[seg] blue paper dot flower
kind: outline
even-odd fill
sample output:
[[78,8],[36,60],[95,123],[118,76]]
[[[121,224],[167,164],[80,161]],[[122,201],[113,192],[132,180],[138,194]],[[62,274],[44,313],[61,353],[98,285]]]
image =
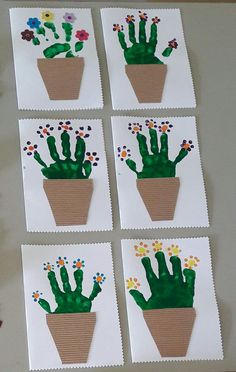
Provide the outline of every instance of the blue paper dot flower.
[[86,266],[85,265],[84,260],[81,260],[79,257],[78,259],[73,261],[73,265],[72,267],[77,269],[81,269]]
[[35,29],[39,28],[41,23],[38,18],[29,18],[27,24],[30,28],[34,29],[35,27]]
[[40,296],[42,296],[42,293],[39,292],[39,290],[37,290],[32,293],[32,297],[34,302],[38,302],[40,300]]

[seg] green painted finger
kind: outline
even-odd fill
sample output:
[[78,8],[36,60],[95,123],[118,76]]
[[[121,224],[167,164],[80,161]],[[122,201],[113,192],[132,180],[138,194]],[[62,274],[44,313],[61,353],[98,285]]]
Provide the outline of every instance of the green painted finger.
[[168,159],[168,135],[166,133],[162,133],[160,140],[161,140],[161,144],[160,155],[165,158]]
[[45,168],[47,168],[47,167],[46,163],[42,160],[40,155],[37,151],[34,155],[34,159],[41,165]]
[[131,159],[127,159],[126,162],[127,166],[134,172],[137,174],[138,174],[137,170],[136,169],[136,163]]
[[132,22],[130,22],[128,27],[129,31],[129,39],[132,44],[135,44],[136,43],[135,30],[135,24]]
[[42,299],[39,299],[38,304],[39,302],[39,304],[47,313],[51,313],[51,309],[49,304],[46,300]]
[[85,162],[84,160],[83,167],[85,174],[85,178],[89,178],[90,175],[92,171],[92,165],[90,161],[88,160],[86,160]]
[[149,257],[143,257],[141,261],[145,270],[146,276],[151,292],[154,293],[158,288],[158,279],[152,268],[151,262]]
[[92,292],[91,293],[89,297],[89,300],[91,301],[95,300],[94,299],[102,290],[100,286],[96,281],[93,286]]
[[75,292],[79,294],[83,293],[82,292],[83,275],[83,271],[81,269],[77,269],[74,273],[74,278],[76,283],[76,287]]
[[139,145],[139,150],[142,157],[144,157],[148,155],[149,155],[147,144],[147,140],[145,136],[139,133],[137,133],[137,138]]
[[157,26],[154,22],[151,26],[151,29],[149,41],[149,45],[154,48],[154,52],[157,44]]
[[182,283],[183,282],[183,278],[182,271],[181,262],[180,258],[176,256],[172,256],[171,258],[170,256],[170,261],[172,265],[173,274],[174,280],[175,280]]
[[184,148],[182,148],[179,153],[177,157],[175,158],[174,163],[176,164],[183,160],[188,154],[188,150],[187,152]]
[[55,161],[57,162],[60,161],[59,155],[57,151],[56,144],[56,142],[55,137],[51,136],[49,136],[48,138],[47,136],[47,141],[48,147],[50,154],[51,158]]
[[132,289],[132,290],[129,291],[129,292],[134,299],[137,305],[143,310],[147,309],[146,308],[147,303],[142,293],[141,293],[137,290]]
[[85,154],[85,150],[86,146],[85,147],[85,142],[79,135],[77,138],[76,144],[75,153],[74,155],[77,161],[81,163],[84,161]]
[[159,279],[165,279],[170,277],[170,274],[166,264],[165,257],[164,253],[159,251],[155,255],[156,260],[157,258],[158,263]]
[[150,140],[151,150],[153,154],[157,154],[159,153],[158,142],[157,133],[155,129],[150,128],[149,131],[150,136]]
[[121,46],[123,50],[126,50],[127,49],[127,45],[125,41],[125,36],[123,32],[122,31],[118,31],[118,38]]
[[55,299],[58,295],[62,295],[62,293],[59,287],[56,277],[55,272],[51,271],[49,272],[48,273],[48,277],[51,287],[53,293],[55,297]]
[[60,273],[62,282],[63,284],[63,288],[66,294],[67,293],[71,293],[71,286],[69,282],[69,278],[67,270],[65,266],[62,266],[60,269]]
[[70,137],[68,133],[69,132],[64,131],[63,133],[62,131],[61,138],[62,152],[64,156],[68,159],[70,159],[71,155],[70,146]]
[[185,269],[184,268],[183,273],[185,277],[186,283],[192,294],[193,296],[194,294],[194,290],[196,274],[194,270],[189,269]]
[[140,20],[139,25],[139,42],[142,43],[146,43],[146,21],[142,20]]

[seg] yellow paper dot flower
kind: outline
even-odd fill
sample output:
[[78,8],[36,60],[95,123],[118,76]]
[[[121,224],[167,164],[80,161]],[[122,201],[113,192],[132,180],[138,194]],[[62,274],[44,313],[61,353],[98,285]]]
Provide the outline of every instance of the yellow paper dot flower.
[[46,22],[49,22],[54,20],[54,13],[53,13],[50,11],[43,11],[41,14],[41,19]]
[[126,285],[128,290],[132,289],[136,289],[141,286],[140,285],[140,284],[137,279],[138,278],[134,278],[130,277],[130,278],[126,280]]
[[200,262],[200,259],[199,258],[195,256],[195,257],[191,255],[191,256],[188,257],[190,258],[186,258],[184,259],[185,263],[185,268],[192,269],[193,269],[193,268],[198,266],[198,262]]
[[144,242],[140,242],[139,245],[135,245],[134,248],[136,252],[136,256],[139,257],[144,257],[149,253],[148,246],[149,245],[142,243]]
[[168,254],[170,256],[175,255],[173,256],[178,256],[181,251],[181,250],[178,245],[176,245],[172,244],[171,246],[167,248]]
[[162,249],[163,243],[156,240],[153,244],[152,242],[153,251],[156,252],[163,250]]

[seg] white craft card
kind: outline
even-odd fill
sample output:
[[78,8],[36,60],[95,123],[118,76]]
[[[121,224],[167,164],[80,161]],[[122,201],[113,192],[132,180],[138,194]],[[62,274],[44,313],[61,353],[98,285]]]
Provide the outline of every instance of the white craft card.
[[[45,8],[14,8],[10,10],[10,14],[15,70],[18,105],[18,109],[43,110],[63,110],[94,109],[103,108],[102,90],[98,58],[96,49],[95,36],[92,19],[91,9]],[[48,47],[55,43],[66,44],[65,33],[62,27],[62,23],[67,21],[71,23],[73,27],[71,39],[71,49],[74,54],[80,57],[84,57],[84,71],[81,84],[79,98],[71,100],[50,100],[46,89],[37,66],[37,58],[44,58],[43,51]],[[40,26],[43,26],[45,20],[42,19],[42,12],[48,13],[47,11],[53,14],[53,19],[59,39],[55,39],[50,29],[46,29],[46,36],[37,35],[37,30],[34,25],[30,26],[30,18],[36,18],[41,22]],[[86,36],[83,41],[84,45],[82,50],[76,53],[74,44],[80,40],[75,36],[77,31],[86,30]],[[32,31],[36,37],[40,40],[40,45],[33,45],[32,40],[28,41],[22,38],[21,32],[26,30]],[[65,58],[65,52],[56,56],[55,58]],[[72,15],[70,20],[68,21],[68,14]]]
[[[128,79],[125,73],[125,67],[126,63],[121,46],[119,44],[117,32],[113,31],[114,24],[123,25],[127,46],[132,46],[128,39],[128,25],[124,19],[129,15],[133,15],[135,20],[136,34],[136,41],[138,37],[139,9],[129,8],[106,8],[101,10],[103,28],[108,66],[113,109],[118,110],[157,108],[174,108],[195,107],[196,103],[190,67],[185,42],[180,11],[179,9],[146,9],[141,11],[146,13],[148,17],[146,24],[146,30],[147,38],[149,38],[149,30],[152,23],[152,18],[157,16],[160,20],[157,26],[158,31],[158,42],[155,55],[167,65],[167,75],[161,102],[157,103],[139,103]],[[162,56],[162,51],[168,46],[168,42],[174,39],[177,40],[178,45],[177,49],[174,49],[168,58]]]
[[[29,363],[30,370],[67,368],[92,367],[99,367],[123,364],[123,358],[120,329],[114,279],[111,249],[110,243],[97,243],[93,244],[67,245],[23,245],[22,250],[24,285],[25,303],[28,341]],[[93,278],[98,271],[104,275],[106,279],[101,285],[102,290],[93,301],[91,311],[96,313],[96,322],[91,346],[89,352],[87,363],[77,364],[62,364],[54,342],[46,323],[46,313],[32,297],[32,293],[37,290],[41,293],[40,297],[48,301],[53,312],[57,306],[47,277],[48,271],[44,269],[44,263],[54,264],[54,269],[58,283],[61,289],[60,268],[58,268],[56,262],[59,256],[63,258],[66,257],[66,265],[72,290],[75,288],[73,262],[79,258],[84,261],[83,274],[83,287],[82,294],[87,297],[89,296],[93,287]]]
[[[188,154],[176,167],[176,175],[180,180],[180,186],[173,220],[167,221],[152,221],[142,200],[137,189],[136,184],[137,177],[135,173],[131,171],[125,162],[119,157],[118,146],[122,149],[125,145],[130,151],[131,159],[135,161],[137,165],[137,170],[142,170],[142,159],[140,155],[136,135],[129,130],[129,123],[138,123],[143,126],[141,133],[147,137],[147,143],[150,151],[148,128],[145,121],[150,119],[149,117],[113,116],[111,119],[112,123],[113,139],[117,181],[121,226],[122,229],[162,228],[173,227],[205,227],[209,226],[207,206],[201,164],[196,127],[195,117],[171,117],[159,118],[151,117],[155,123],[160,146],[160,133],[158,128],[162,123],[167,121],[173,126],[168,134],[169,150],[169,159],[173,161],[178,154],[181,148],[180,146],[184,139],[188,141],[192,140],[194,147]],[[168,205],[168,196],[166,199],[166,205]]]
[[[74,154],[76,143],[76,131],[90,135],[84,139],[86,146],[86,152],[96,152],[97,154],[94,158],[99,157],[98,162],[94,159],[91,163],[97,163],[97,165],[92,167],[92,171],[89,179],[93,179],[93,192],[89,209],[87,223],[82,225],[64,226],[56,226],[52,211],[43,188],[43,180],[46,179],[41,171],[41,167],[34,158],[34,148],[31,155],[28,155],[28,150],[24,151],[28,141],[33,145],[37,144],[37,150],[44,162],[48,165],[54,163],[50,156],[47,141],[47,134],[42,139],[37,132],[42,133],[43,128],[47,125],[54,129],[51,132],[49,127],[48,131],[56,140],[56,144],[59,156],[63,160],[61,141],[60,137],[64,129],[59,130],[60,124],[65,125],[66,120],[24,119],[19,121],[20,135],[20,148],[22,159],[22,165],[25,207],[27,231],[52,232],[75,231],[89,231],[112,230],[112,224],[111,204],[109,186],[106,157],[104,143],[102,124],[101,120],[80,120],[76,119],[70,120],[70,125],[71,129],[68,132],[70,136],[71,158],[74,159]],[[68,190],[61,190],[63,196]]]
[[205,237],[201,238],[169,239],[161,239],[157,238],[156,240],[144,239],[136,240],[132,239],[122,240],[122,251],[125,285],[127,287],[127,279],[132,278],[136,278],[139,285],[138,290],[144,295],[145,299],[149,298],[151,293],[147,281],[144,268],[141,261],[141,257],[136,256],[137,251],[133,246],[140,246],[140,243],[146,244],[149,251],[147,254],[150,258],[153,269],[158,277],[157,261],[155,258],[153,250],[153,243],[157,248],[162,242],[162,250],[165,254],[167,266],[172,276],[172,266],[170,262],[167,249],[172,245],[177,246],[181,250],[179,254],[183,269],[185,263],[184,258],[192,255],[198,258],[197,266],[193,268],[196,273],[195,284],[195,292],[193,306],[196,311],[196,316],[186,356],[184,357],[161,357],[157,347],[146,324],[140,308],[136,303],[126,287],[126,303],[127,307],[132,358],[132,362],[178,361],[223,359],[223,355],[219,315],[216,301],[214,285],[213,281],[209,242],[208,238]]

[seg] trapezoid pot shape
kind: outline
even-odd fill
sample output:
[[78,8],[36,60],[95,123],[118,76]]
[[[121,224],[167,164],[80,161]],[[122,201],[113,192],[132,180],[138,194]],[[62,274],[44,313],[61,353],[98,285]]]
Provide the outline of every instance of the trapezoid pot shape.
[[75,57],[73,58],[43,58],[37,60],[37,65],[47,91],[50,100],[75,100],[79,98],[81,82],[83,74],[84,66],[84,58]]
[[44,179],[43,182],[43,187],[45,192],[53,214],[55,222],[57,226],[81,225],[85,225],[87,222],[90,204],[93,192],[93,179]]
[[125,65],[125,70],[139,103],[160,103],[162,99],[162,95],[164,87],[167,70],[167,65],[163,64],[131,64],[129,65]]
[[137,188],[143,201],[150,216],[152,221],[156,221],[173,220],[179,189],[180,184],[179,177],[173,177],[169,178],[151,178],[137,179],[136,184],[137,184]]
[[88,313],[77,313],[55,314],[46,314],[46,321],[60,357],[62,364],[88,363],[87,362],[94,331],[96,320],[96,312],[90,312]]
[[143,313],[144,318],[151,334],[162,357],[181,357],[186,356],[190,340],[195,319],[196,315],[196,312],[194,308],[171,308],[167,309],[162,309],[144,310]]

